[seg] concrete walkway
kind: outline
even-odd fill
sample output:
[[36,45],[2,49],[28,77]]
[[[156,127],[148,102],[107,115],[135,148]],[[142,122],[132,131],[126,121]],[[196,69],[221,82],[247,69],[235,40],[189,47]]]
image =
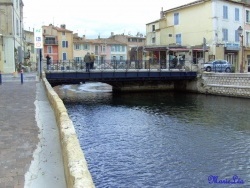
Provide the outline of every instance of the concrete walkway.
[[55,117],[44,90],[43,85],[37,78],[35,73],[23,73],[23,84],[21,84],[20,75],[13,77],[13,75],[2,75],[2,83],[0,86],[0,188],[38,188],[42,187],[53,188],[62,188],[66,187],[63,166],[58,130],[56,124]]

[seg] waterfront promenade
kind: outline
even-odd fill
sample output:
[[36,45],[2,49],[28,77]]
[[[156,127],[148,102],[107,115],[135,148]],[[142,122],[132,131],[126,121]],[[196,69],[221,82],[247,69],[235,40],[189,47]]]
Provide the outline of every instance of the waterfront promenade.
[[23,73],[23,84],[21,84],[20,74],[15,77],[11,74],[2,74],[2,83],[0,86],[0,188],[19,188],[28,187],[32,188],[53,187],[64,188],[66,185],[63,167],[62,157],[57,126],[53,111],[50,105],[41,81],[37,78],[36,73]]

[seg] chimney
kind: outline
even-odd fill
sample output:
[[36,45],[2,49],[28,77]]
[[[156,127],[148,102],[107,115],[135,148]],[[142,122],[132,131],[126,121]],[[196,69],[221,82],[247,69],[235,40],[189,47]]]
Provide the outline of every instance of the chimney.
[[61,26],[59,26],[63,29],[66,29],[66,25],[65,24],[61,24]]
[[82,37],[83,41],[85,39],[85,35],[83,35]]
[[114,32],[111,32],[111,37],[114,36]]
[[160,19],[164,18],[163,6],[160,13]]

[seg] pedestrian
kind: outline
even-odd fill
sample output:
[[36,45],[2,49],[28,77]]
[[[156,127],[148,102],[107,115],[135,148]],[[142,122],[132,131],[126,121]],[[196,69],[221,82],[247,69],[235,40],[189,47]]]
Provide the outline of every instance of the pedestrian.
[[87,53],[84,57],[84,61],[86,65],[86,72],[90,72],[90,69],[91,57],[89,52],[87,52]]
[[176,54],[172,60],[172,64],[173,68],[176,68],[178,61]]
[[184,65],[185,63],[185,55],[182,55],[179,60],[180,64],[181,69]]
[[94,53],[91,53],[90,58],[91,56],[90,69],[93,69],[94,68],[94,64],[95,58]]
[[51,60],[51,58],[48,53],[46,57],[47,61],[47,70],[51,69],[50,68]]

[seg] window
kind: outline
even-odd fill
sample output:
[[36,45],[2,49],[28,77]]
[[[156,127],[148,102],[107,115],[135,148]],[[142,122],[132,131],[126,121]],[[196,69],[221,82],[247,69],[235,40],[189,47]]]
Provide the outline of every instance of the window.
[[81,57],[75,57],[75,61],[78,62],[82,61],[81,60]]
[[16,35],[19,35],[19,22],[17,18],[16,21]]
[[120,50],[120,49],[118,45],[115,45],[115,52],[121,51]]
[[246,10],[246,22],[249,23],[250,21],[250,11],[248,10]]
[[52,50],[52,46],[48,46],[47,48],[47,52],[50,53],[54,52]]
[[179,13],[174,13],[174,25],[179,25]]
[[155,37],[152,38],[152,43],[155,43],[156,41]]
[[62,47],[64,48],[68,48],[68,41],[62,41]]
[[111,50],[113,52],[125,52],[125,46],[119,45],[112,45]]
[[223,19],[228,19],[228,7],[227,6],[223,6]]
[[182,42],[181,38],[181,34],[177,34],[176,37],[176,42],[177,44],[181,44]]
[[101,52],[105,52],[106,50],[106,48],[104,44],[102,47],[101,45]]
[[235,8],[235,21],[239,21],[239,8]]
[[56,41],[54,37],[46,37],[45,40],[45,44],[56,44]]
[[228,29],[222,29],[223,38],[221,39],[224,41],[228,41]]
[[34,45],[31,45],[31,53],[34,53],[35,47],[34,49]]
[[152,25],[152,31],[155,31],[155,25]]
[[19,0],[16,0],[16,7],[18,10],[19,4]]
[[99,49],[98,51],[98,47],[99,46],[95,45],[95,54],[98,54]]
[[248,66],[250,66],[250,55],[247,55]]
[[88,50],[89,49],[89,45],[87,44],[83,44],[83,50]]
[[120,56],[120,61],[123,61],[124,57],[122,56]]
[[62,35],[65,36],[65,32],[62,32]]
[[246,33],[246,44],[249,48],[250,44],[250,32],[248,30]]
[[61,55],[63,55],[63,60],[67,60],[67,54],[65,52]]
[[235,42],[239,42],[239,38],[240,38],[238,31],[239,30],[235,30]]
[[80,50],[80,44],[75,44],[75,48],[76,50]]

